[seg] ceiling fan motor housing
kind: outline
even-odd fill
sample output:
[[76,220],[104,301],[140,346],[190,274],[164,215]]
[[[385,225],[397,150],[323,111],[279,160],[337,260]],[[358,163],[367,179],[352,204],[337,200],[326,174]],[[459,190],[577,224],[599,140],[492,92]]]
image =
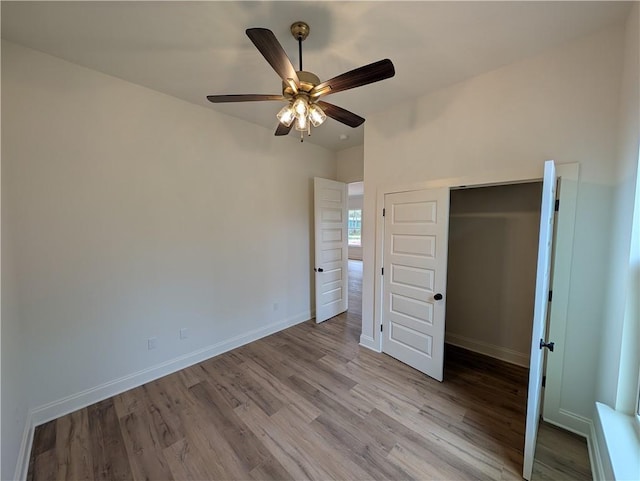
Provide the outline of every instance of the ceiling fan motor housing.
[[[295,73],[297,73],[299,81],[299,92],[308,94],[316,85],[320,84],[320,80],[318,76],[310,72],[304,71],[299,71]],[[282,89],[283,95],[287,98],[293,98],[295,94],[291,87],[287,82],[282,82]]]

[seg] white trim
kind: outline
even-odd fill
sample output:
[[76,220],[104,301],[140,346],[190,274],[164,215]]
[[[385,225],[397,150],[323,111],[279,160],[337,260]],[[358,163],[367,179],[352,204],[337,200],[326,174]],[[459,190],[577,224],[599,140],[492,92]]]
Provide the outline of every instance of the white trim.
[[27,414],[24,430],[17,461],[14,476],[14,480],[25,480],[27,476],[35,428],[33,424],[32,411],[31,409]]
[[640,441],[635,429],[635,416],[615,410],[603,403],[596,402],[595,412],[596,428],[598,447],[604,469],[606,479],[625,480],[640,480]]
[[445,342],[468,350],[524,367],[529,368],[529,354],[516,351],[511,349],[477,340],[451,333],[445,333]]
[[310,310],[295,316],[234,337],[136,372],[65,397],[35,408],[30,414],[32,423],[34,427],[123,392],[151,381],[157,379],[231,350],[310,319],[311,315]]
[[376,352],[381,352],[378,348],[376,344],[376,342],[374,338],[361,334],[360,339],[360,345],[368,349],[372,350]]
[[[586,438],[590,435],[592,422],[590,419],[563,409],[559,409],[558,416],[549,419],[543,411],[543,420],[548,423],[556,426],[573,433],[577,434]],[[545,389],[545,397],[546,395],[546,387]]]
[[564,410],[560,410],[562,416],[567,423],[566,424],[560,423],[552,419],[548,419],[543,416],[544,421],[559,428],[583,437],[586,439],[593,481],[606,481],[608,478],[604,473],[601,455],[600,454],[599,445],[594,422],[590,419],[584,417]]
[[598,439],[596,432],[595,423],[591,421],[590,426],[590,434],[587,439],[589,456],[591,465],[592,475],[593,481],[606,481],[607,478],[604,471]]
[[556,426],[564,430],[568,431],[586,438],[593,480],[596,481],[604,481],[608,478],[604,474],[597,438],[594,427],[594,422],[590,419],[563,409],[560,409],[553,419],[548,418],[543,414],[543,420],[549,424]]

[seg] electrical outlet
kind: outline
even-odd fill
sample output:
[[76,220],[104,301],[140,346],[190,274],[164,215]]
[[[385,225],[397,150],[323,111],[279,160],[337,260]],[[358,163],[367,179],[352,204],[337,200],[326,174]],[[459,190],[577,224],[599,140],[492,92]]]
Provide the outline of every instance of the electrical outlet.
[[148,339],[148,350],[152,350],[157,348],[157,338],[155,337],[153,337]]
[[187,339],[189,336],[188,329],[186,328],[182,328],[181,330],[180,328],[179,335],[181,340]]

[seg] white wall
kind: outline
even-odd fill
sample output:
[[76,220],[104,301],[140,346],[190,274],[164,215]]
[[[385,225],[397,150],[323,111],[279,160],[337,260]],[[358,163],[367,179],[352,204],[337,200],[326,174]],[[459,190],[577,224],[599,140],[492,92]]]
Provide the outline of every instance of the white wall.
[[[2,380],[1,401],[1,441],[0,479],[5,480],[13,479],[15,471],[16,460],[20,449],[28,413],[28,408],[25,365],[28,360],[28,354],[24,345],[23,327],[18,312],[18,298],[16,290],[17,285],[13,263],[13,251],[8,232],[10,225],[10,214],[6,197],[7,189],[2,188],[2,245],[1,254],[2,258],[1,317],[1,371],[0,375]],[[3,183],[6,175],[3,164],[2,173]]]
[[[348,198],[348,210],[355,210],[359,209],[362,210],[363,206],[363,195],[350,195]],[[362,260],[362,246],[355,246],[349,245],[348,250],[348,255],[349,259]]]
[[[3,325],[2,339],[24,353],[26,389],[19,402],[32,410],[36,423],[246,341],[312,317],[312,177],[336,178],[335,154],[308,143],[301,144],[292,138],[274,138],[271,131],[13,44],[2,42],[2,178],[3,206],[10,211],[10,225],[3,224],[3,234],[9,233],[13,251],[23,342]],[[17,439],[3,434],[3,473],[10,473]],[[149,337],[157,337],[157,350],[146,350]],[[189,339],[179,341],[179,328],[189,328]],[[7,366],[9,377],[20,377],[16,365]]]
[[363,312],[363,340],[373,339],[372,345],[377,344],[379,335],[374,325],[374,270],[376,221],[381,221],[374,213],[377,189],[382,185],[411,184],[421,181],[478,176],[494,171],[535,169],[542,176],[543,162],[549,158],[561,163],[579,162],[581,175],[577,203],[566,342],[562,399],[562,408],[587,423],[592,415],[595,391],[601,323],[604,314],[603,289],[608,273],[608,248],[613,189],[615,183],[618,104],[622,63],[623,32],[619,25],[534,57],[473,78],[461,83],[369,117],[365,134],[365,190]]
[[520,184],[456,190],[451,191],[450,202],[446,311],[446,342],[510,362],[529,367],[532,321],[533,316],[541,193],[541,183]]
[[337,170],[337,180],[342,182],[349,183],[356,182],[364,180],[364,145],[360,145],[345,149],[337,152],[336,156]]
[[600,365],[597,390],[597,400],[629,414],[634,410],[640,353],[638,338],[640,331],[637,300],[640,295],[640,238],[637,232],[635,244],[631,243],[634,207],[637,212],[640,193],[637,189],[640,124],[639,113],[640,97],[639,93],[640,77],[640,7],[636,4],[628,18],[625,33],[624,64],[619,101],[619,132],[617,148],[618,163],[615,172],[613,223],[610,231],[611,241],[610,266],[605,299],[606,303],[605,320],[602,327],[600,353]]

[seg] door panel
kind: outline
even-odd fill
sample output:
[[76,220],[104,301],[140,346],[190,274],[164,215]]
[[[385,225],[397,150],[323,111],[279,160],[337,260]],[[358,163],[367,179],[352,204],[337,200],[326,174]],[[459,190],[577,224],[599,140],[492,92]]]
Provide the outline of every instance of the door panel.
[[314,178],[315,251],[315,275],[316,323],[322,322],[347,310],[348,302],[348,248],[347,225],[347,184],[320,178]]
[[555,165],[553,161],[545,161],[542,195],[537,268],[533,323],[526,421],[524,457],[523,477],[527,480],[531,479],[540,413],[540,408],[544,354],[540,346],[540,342],[545,339],[545,335],[551,268],[551,260],[556,191],[556,178]]
[[388,354],[438,380],[443,379],[444,331],[445,299],[435,300],[433,295],[445,292],[448,237],[449,188],[389,194],[385,196],[384,258],[383,341],[383,351]]

